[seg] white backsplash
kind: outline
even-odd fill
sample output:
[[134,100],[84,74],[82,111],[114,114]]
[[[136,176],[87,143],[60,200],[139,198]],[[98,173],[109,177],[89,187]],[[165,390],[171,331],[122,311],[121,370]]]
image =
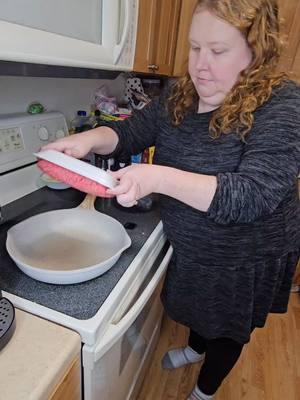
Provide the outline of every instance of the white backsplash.
[[120,74],[115,80],[80,79],[60,78],[30,77],[0,76],[0,114],[26,112],[29,104],[36,101],[41,103],[47,111],[61,111],[65,116],[68,123],[73,119],[77,110],[83,110],[90,111],[90,105],[92,104],[95,90],[105,83],[109,89],[109,95],[116,96],[119,101],[123,99],[125,80],[124,75]]

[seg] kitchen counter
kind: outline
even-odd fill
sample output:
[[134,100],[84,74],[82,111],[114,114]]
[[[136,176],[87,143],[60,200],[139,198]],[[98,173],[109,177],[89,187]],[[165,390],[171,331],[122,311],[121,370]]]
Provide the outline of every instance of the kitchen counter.
[[80,337],[77,333],[63,327],[20,310],[16,309],[16,329],[11,339],[5,347],[0,352],[0,398],[7,400],[43,400],[51,398],[51,397],[70,368],[76,357],[80,354],[81,346],[81,341]]

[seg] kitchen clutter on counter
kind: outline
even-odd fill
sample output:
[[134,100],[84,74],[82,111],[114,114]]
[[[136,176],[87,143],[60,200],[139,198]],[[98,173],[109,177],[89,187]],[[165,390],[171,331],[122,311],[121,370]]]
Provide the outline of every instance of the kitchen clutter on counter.
[[[121,103],[115,96],[111,95],[108,85],[104,84],[97,88],[93,96],[93,102],[90,107],[90,112],[83,110],[78,110],[74,118],[70,123],[70,134],[75,134],[98,127],[110,121],[121,121],[130,117],[135,110],[139,110],[146,106],[154,97],[159,95],[163,87],[164,81],[158,78],[152,79],[148,77],[144,79],[130,73],[124,83],[124,95]],[[107,159],[107,157],[93,154],[89,154],[84,161],[86,161],[102,169],[117,170],[133,163],[152,163],[155,148],[153,147],[145,150],[143,153],[134,155],[130,158],[123,159]]]

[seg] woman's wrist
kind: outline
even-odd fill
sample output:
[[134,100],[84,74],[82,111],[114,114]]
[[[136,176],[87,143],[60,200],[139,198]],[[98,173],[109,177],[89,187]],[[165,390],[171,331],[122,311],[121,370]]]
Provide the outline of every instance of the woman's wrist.
[[153,165],[154,170],[155,168],[156,184],[155,192],[161,194],[165,194],[165,184],[167,180],[166,175],[167,173],[168,175],[168,167],[164,166],[157,165]]

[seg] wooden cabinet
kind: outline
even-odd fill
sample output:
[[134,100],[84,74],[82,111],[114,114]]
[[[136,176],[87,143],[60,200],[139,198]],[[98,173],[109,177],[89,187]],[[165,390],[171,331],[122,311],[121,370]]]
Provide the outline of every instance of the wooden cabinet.
[[283,53],[280,62],[279,69],[288,72],[293,72],[293,78],[300,82],[300,26],[299,22],[300,16],[300,4],[299,0],[279,0],[279,9],[281,18],[283,18],[283,31],[286,36],[286,41]]
[[59,384],[52,396],[51,395],[50,400],[81,400],[81,369],[80,356],[77,356],[72,364],[70,368],[66,373],[62,380]]
[[292,71],[294,71],[294,79],[300,83],[300,41],[297,48],[297,51],[294,60],[292,68]]
[[134,71],[138,72],[153,73],[157,73],[161,75],[172,75],[174,61],[179,19],[181,4],[181,0],[139,0],[139,16],[137,40],[134,67]]
[[182,3],[179,21],[178,31],[178,35],[176,49],[173,71],[173,76],[181,76],[185,74],[187,70],[189,50],[189,42],[188,38],[193,12],[197,3],[197,0],[183,0]]

